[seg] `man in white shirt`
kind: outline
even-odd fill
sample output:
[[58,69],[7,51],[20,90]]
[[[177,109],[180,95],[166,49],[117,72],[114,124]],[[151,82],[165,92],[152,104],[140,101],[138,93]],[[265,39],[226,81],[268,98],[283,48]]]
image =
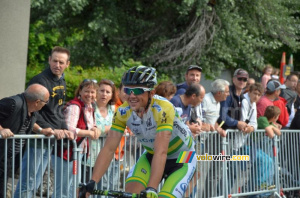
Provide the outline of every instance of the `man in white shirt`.
[[[202,104],[202,112],[203,125],[209,125],[210,131],[217,131],[222,137],[226,137],[226,131],[219,127],[217,120],[220,115],[220,102],[226,100],[227,96],[229,96],[229,82],[222,79],[218,79],[211,83],[212,88],[211,92],[207,93],[204,98]],[[197,145],[201,147],[200,151],[202,155],[205,153],[217,155],[219,154],[219,149],[218,142],[220,146],[219,137],[213,135],[207,136],[206,134],[202,134],[200,140],[200,144]],[[200,185],[199,193],[204,197],[210,197],[216,195],[208,194],[203,194],[204,190],[204,186],[208,186],[205,184],[207,175],[212,165],[210,161],[205,162],[201,162],[200,167],[201,178]],[[212,185],[207,185],[212,187],[212,189],[216,189],[219,176],[217,171],[219,166],[214,166],[214,170],[213,172],[215,177]],[[208,193],[212,192],[216,193],[215,190],[208,189]]]
[[216,130],[220,135],[224,137],[226,136],[225,132],[222,128],[218,127],[217,119],[219,118],[220,108],[220,102],[226,100],[227,96],[229,96],[229,82],[225,80],[221,79],[217,79],[211,84],[212,88],[211,92],[207,93],[204,98],[202,104],[202,112],[203,122],[208,124],[210,125],[210,129],[211,131],[215,131]]

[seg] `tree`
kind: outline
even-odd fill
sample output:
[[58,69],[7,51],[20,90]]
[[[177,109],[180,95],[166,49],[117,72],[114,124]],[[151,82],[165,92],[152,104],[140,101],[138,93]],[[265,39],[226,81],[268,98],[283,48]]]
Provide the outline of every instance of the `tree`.
[[262,1],[258,0],[230,0],[226,1],[206,0],[182,0],[170,1],[158,0],[154,1],[148,0],[126,0],[120,1],[96,0],[92,1],[86,0],[58,0],[54,1],[32,0],[31,25],[36,24],[38,20],[43,22],[43,28],[45,32],[58,31],[57,43],[61,43],[72,50],[71,60],[78,65],[87,66],[108,65],[122,67],[122,61],[131,58],[138,60],[147,65],[151,65],[161,70],[172,68],[172,72],[167,73],[175,75],[176,71],[184,70],[188,64],[198,64],[203,66],[205,74],[211,77],[218,76],[222,70],[242,67],[256,75],[260,75],[260,70],[265,63],[276,60],[271,54],[285,47],[295,53],[299,48],[299,14],[300,2],[296,0],[283,1],[279,0]]

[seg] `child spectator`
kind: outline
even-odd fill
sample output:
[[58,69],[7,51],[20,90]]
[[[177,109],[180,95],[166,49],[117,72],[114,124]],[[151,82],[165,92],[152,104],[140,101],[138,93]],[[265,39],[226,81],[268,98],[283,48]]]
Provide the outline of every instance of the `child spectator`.
[[261,80],[261,82],[264,88],[265,89],[266,89],[267,83],[271,78],[272,70],[273,72],[273,68],[269,63],[268,66],[267,64],[263,70],[262,82]]
[[271,79],[279,80],[279,78],[280,70],[277,68],[273,68],[273,73],[272,71]]
[[244,95],[244,99],[242,101],[242,105],[241,112],[242,110],[241,116],[241,120],[246,122],[248,124],[246,129],[245,129],[244,133],[240,132],[236,134],[236,137],[234,146],[234,150],[236,150],[236,151],[243,146],[248,136],[248,134],[256,130],[257,128],[257,118],[256,120],[257,114],[256,103],[260,98],[262,95],[264,90],[262,84],[260,83],[256,83],[252,85],[251,85],[249,89],[249,92]]
[[266,134],[269,138],[273,138],[275,135],[275,134],[279,136],[281,133],[280,131],[275,124],[278,119],[281,112],[278,106],[268,106],[265,111],[264,116],[259,117],[257,120],[258,125],[258,129],[265,129],[266,133]]
[[273,168],[274,166],[274,161],[273,157],[274,155],[272,146],[273,146],[273,139],[275,135],[281,135],[280,129],[277,127],[276,123],[281,112],[281,110],[276,106],[268,106],[265,111],[264,116],[259,117],[257,121],[258,125],[258,129],[264,129],[266,133],[266,136],[258,136],[261,137],[260,142],[256,151],[256,157],[254,161],[254,165],[252,167],[257,170],[252,171],[255,175],[255,179],[254,183],[259,189],[257,190],[262,190],[266,189],[266,187],[274,184],[274,177],[275,173]]

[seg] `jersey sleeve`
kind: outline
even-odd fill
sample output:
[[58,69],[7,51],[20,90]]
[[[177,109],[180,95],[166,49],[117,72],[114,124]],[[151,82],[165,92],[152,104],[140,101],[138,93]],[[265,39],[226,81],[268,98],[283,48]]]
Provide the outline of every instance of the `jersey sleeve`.
[[174,107],[170,102],[166,101],[160,101],[160,103],[156,104],[153,105],[153,112],[154,118],[157,124],[157,128],[156,132],[167,131],[173,132],[173,124],[175,116],[175,111]]
[[130,108],[126,101],[123,105],[119,106],[119,107],[114,114],[112,122],[111,130],[118,131],[116,132],[124,133],[124,131],[126,127],[126,122],[128,119],[130,115]]

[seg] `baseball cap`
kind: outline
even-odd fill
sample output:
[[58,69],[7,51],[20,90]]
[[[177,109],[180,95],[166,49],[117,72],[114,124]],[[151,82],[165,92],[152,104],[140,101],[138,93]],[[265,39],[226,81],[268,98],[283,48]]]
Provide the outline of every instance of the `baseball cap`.
[[187,72],[194,69],[198,70],[198,71],[202,72],[202,68],[200,66],[194,65],[190,65],[187,70],[186,72]]
[[249,77],[249,75],[247,71],[243,69],[239,69],[235,70],[233,77],[234,76],[238,78],[244,77],[248,79]]
[[269,80],[267,83],[267,87],[266,87],[268,91],[274,92],[276,90],[282,89],[286,89],[286,86],[281,84],[279,81],[275,80]]

